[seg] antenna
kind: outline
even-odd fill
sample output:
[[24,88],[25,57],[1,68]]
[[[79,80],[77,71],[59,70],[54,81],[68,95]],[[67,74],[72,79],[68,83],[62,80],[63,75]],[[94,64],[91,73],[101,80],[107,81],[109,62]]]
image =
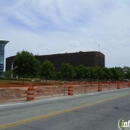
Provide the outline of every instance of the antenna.
[[100,53],[100,45],[98,45],[98,50]]

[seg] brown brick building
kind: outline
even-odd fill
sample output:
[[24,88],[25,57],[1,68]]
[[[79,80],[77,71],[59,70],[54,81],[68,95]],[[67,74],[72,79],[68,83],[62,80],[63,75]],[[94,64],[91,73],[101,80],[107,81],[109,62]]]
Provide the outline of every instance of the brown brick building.
[[[73,65],[74,67],[80,65],[78,64],[83,64],[84,66],[91,67],[105,67],[105,55],[103,53],[94,51],[90,51],[92,52],[83,52],[67,53],[58,54],[48,55],[37,55],[35,56],[37,60],[39,60],[42,64],[46,59],[50,61],[54,64],[54,65],[57,71],[59,70],[62,63],[69,63]],[[11,66],[13,61],[15,57],[16,56],[14,56],[6,58],[6,70],[12,69],[11,68]]]

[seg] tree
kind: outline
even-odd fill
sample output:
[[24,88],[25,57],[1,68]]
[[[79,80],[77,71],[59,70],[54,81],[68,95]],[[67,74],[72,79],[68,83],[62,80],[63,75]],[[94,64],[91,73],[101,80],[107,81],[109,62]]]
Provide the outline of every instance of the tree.
[[95,69],[95,79],[103,79],[104,77],[103,78],[104,72],[101,67],[97,67],[93,69]]
[[56,74],[56,79],[61,79],[62,77],[61,72],[59,70]]
[[130,68],[126,66],[123,67],[124,78],[126,79],[130,79]]
[[6,78],[10,78],[11,77],[11,73],[13,73],[13,71],[11,70],[6,71],[4,73],[4,77]]
[[81,79],[85,78],[86,72],[86,67],[81,64],[82,65],[77,65],[79,66],[75,67],[75,74],[76,72],[75,78],[77,79]]
[[54,77],[55,73],[55,68],[53,64],[48,60],[45,60],[41,67],[41,76],[45,78],[46,79],[50,79]]
[[91,79],[91,67],[86,67],[85,72],[86,70],[85,75],[86,80],[87,79]]
[[112,76],[111,79],[118,80],[122,80],[123,78],[123,76],[121,72],[116,68],[110,68],[111,72],[112,72]]
[[96,76],[95,68],[91,67],[88,67],[90,68],[88,69],[90,73],[90,79],[97,79],[97,74]]
[[113,74],[111,70],[108,68],[104,68],[102,69],[104,73],[103,75],[104,79],[109,80],[113,78]]
[[26,51],[22,51],[21,54],[19,51],[15,57],[14,61],[13,62],[14,66],[14,70],[15,74],[17,74],[19,76],[24,77],[22,78],[27,77],[36,76],[40,66],[40,62],[35,58],[33,54]]
[[65,79],[73,79],[75,75],[74,67],[69,63],[63,63],[61,66],[60,70],[62,78]]

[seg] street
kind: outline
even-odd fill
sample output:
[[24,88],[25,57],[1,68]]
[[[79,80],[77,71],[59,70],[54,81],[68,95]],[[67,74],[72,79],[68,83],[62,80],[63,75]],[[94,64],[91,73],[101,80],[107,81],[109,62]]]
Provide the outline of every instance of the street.
[[[126,121],[130,120],[130,88],[125,88],[127,89],[122,89],[109,91],[99,92],[79,95],[69,96],[57,97],[47,98],[39,100],[29,102],[25,101],[25,102],[14,103],[0,104],[0,129],[13,130],[119,130],[118,125],[118,121],[122,118]],[[128,130],[130,128],[128,128],[124,130]]]

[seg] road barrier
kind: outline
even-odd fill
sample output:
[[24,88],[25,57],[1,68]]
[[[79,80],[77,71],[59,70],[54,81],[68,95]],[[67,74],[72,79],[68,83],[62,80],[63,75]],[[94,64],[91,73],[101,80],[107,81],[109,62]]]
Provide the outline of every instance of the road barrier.
[[31,87],[28,88],[27,95],[27,101],[31,101],[34,100],[34,95],[35,91],[34,93],[34,87],[29,86]]
[[101,92],[102,90],[102,84],[100,83],[98,83],[98,91]]
[[[109,81],[101,82],[103,81],[89,82],[85,81],[81,82],[63,82],[63,81],[57,84],[47,85],[48,84],[42,86],[38,85],[41,83],[33,85],[36,86],[34,87],[29,85],[29,83],[25,85],[26,84],[22,85],[25,87],[15,86],[19,83],[17,81],[14,86],[14,81],[13,82],[14,87],[9,87],[8,85],[5,87],[0,87],[0,101],[11,100],[17,99],[22,100],[26,100],[30,101],[35,100],[36,97],[42,97],[59,96],[74,95],[88,93],[102,91],[107,91],[117,89],[119,90],[125,88],[130,88],[130,82],[122,81]],[[12,81],[10,81],[11,83],[12,86]],[[27,87],[30,86],[29,88]],[[35,88],[35,90],[33,89]]]
[[74,86],[70,85],[68,87],[68,95],[71,95],[69,96],[73,95],[73,87]]

